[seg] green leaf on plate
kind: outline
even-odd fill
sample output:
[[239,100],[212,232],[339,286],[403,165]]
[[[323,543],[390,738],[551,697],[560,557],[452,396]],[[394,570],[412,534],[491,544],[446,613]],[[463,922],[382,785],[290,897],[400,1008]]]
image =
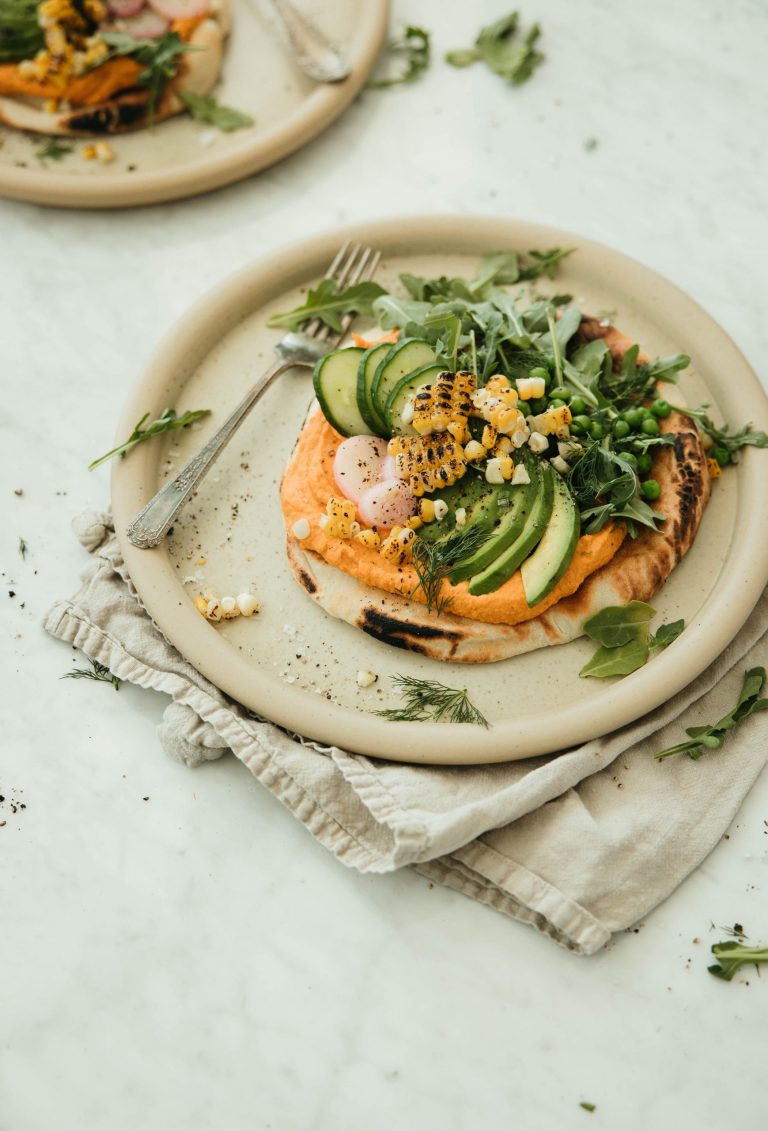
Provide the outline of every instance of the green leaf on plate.
[[601,646],[587,664],[580,670],[579,675],[585,677],[605,678],[630,674],[645,664],[649,655],[649,649],[647,641],[636,639],[615,647]]
[[656,649],[663,649],[670,645],[673,641],[677,639],[684,629],[686,622],[682,619],[661,625],[656,633],[651,636],[649,642],[651,648]]
[[179,91],[177,95],[195,119],[212,125],[225,132],[231,132],[235,130],[253,125],[255,120],[248,115],[239,111],[219,104],[215,98],[196,95]]
[[289,312],[272,315],[267,324],[272,327],[286,327],[296,331],[302,323],[312,318],[318,318],[334,331],[341,332],[341,318],[348,313],[371,315],[373,301],[385,293],[380,285],[371,281],[358,283],[338,291],[335,279],[323,279],[315,289],[309,289],[305,303]]
[[640,642],[647,644],[649,623],[656,611],[644,601],[631,601],[623,606],[608,606],[587,620],[583,626],[586,634],[593,640],[609,649],[614,649],[632,642]]

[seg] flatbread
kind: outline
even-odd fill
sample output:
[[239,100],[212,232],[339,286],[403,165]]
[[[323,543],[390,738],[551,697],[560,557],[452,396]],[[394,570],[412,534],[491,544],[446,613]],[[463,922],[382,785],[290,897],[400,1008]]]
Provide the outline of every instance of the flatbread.
[[[0,122],[17,129],[54,136],[95,137],[129,132],[149,126],[149,90],[141,86],[133,86],[95,104],[74,106],[66,110],[48,111],[45,99],[22,96],[0,96]],[[195,28],[187,41],[193,50],[181,56],[176,76],[168,82],[151,118],[153,123],[186,112],[187,108],[177,95],[207,96],[218,81],[222,67],[225,41],[230,29],[229,0],[218,0],[207,16]]]
[[[573,595],[565,597],[534,618],[515,625],[485,623],[446,612],[438,615],[415,601],[367,585],[325,561],[317,552],[304,549],[290,534],[287,541],[288,560],[300,585],[326,612],[357,627],[382,642],[443,661],[466,663],[489,663],[551,645],[565,643],[583,634],[583,623],[603,607],[652,598],[694,541],[709,494],[710,484],[706,460],[696,427],[688,417],[676,412],[662,422],[664,432],[674,432],[675,443],[657,448],[652,472],[662,491],[654,507],[667,517],[657,532],[645,527],[635,540],[626,538],[611,560],[585,579]],[[603,336],[615,357],[619,359],[632,342],[613,327],[601,328],[595,320],[586,319],[582,327],[583,338]],[[675,399],[680,402],[680,391],[675,389]]]

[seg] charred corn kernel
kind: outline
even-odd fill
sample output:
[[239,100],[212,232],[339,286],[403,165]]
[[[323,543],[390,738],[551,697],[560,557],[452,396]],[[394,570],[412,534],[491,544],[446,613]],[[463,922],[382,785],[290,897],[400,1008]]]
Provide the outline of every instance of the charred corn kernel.
[[515,383],[519,397],[523,400],[527,400],[544,396],[546,391],[546,383],[543,378],[531,377],[517,379]]
[[354,503],[347,499],[332,498],[328,500],[326,507],[327,521],[324,526],[325,533],[333,537],[348,538],[353,534],[353,525],[356,519],[356,509]]
[[457,527],[462,527],[466,524],[467,516],[466,508],[457,508],[455,512],[455,521]]
[[448,425],[447,430],[451,436],[455,439],[457,443],[462,444],[466,443],[469,439],[469,435],[468,423],[465,421],[452,420]]
[[380,535],[375,531],[371,529],[361,529],[359,533],[354,536],[357,541],[368,548],[377,549],[380,547],[381,541]]
[[495,484],[499,484],[511,479],[514,468],[513,462],[509,456],[502,456],[492,458],[487,461],[485,476],[488,483]]
[[551,465],[559,474],[564,475],[568,474],[570,468],[568,463],[559,454],[551,459]]
[[511,483],[514,485],[525,485],[530,484],[530,477],[527,468],[521,463],[516,465],[512,476]]
[[198,595],[194,601],[194,606],[203,616],[207,615],[208,602],[202,595]]
[[390,563],[399,566],[405,564],[410,558],[412,554],[413,542],[416,537],[415,531],[409,528],[394,527],[382,544],[379,552]]
[[87,144],[81,150],[81,157],[86,160],[93,160],[97,157],[96,150],[96,146],[92,144]]
[[250,617],[259,611],[260,606],[258,600],[249,593],[241,593],[237,598],[237,606],[241,615],[245,617]]
[[481,441],[482,446],[487,450],[493,449],[498,439],[498,432],[492,425],[485,425],[482,432]]
[[220,602],[217,598],[212,598],[207,602],[206,612],[205,614],[207,619],[217,622],[222,619],[222,610]]
[[110,145],[105,141],[98,141],[95,145],[96,157],[101,163],[106,164],[111,162],[114,158],[114,154]]
[[426,499],[421,499],[419,506],[419,515],[424,523],[428,523],[434,521],[435,517],[435,504],[432,500]]
[[716,459],[708,458],[706,462],[708,471],[710,478],[716,478],[720,476],[722,472],[722,470]]
[[419,516],[415,515],[408,519],[406,525],[411,529],[416,530],[420,528],[423,524],[423,520]]
[[438,375],[434,382],[419,389],[415,395],[412,425],[415,431],[421,436],[446,431],[453,424],[464,425],[472,409],[471,395],[476,391],[476,379],[474,374],[463,372],[452,373],[446,371]]
[[472,439],[464,448],[464,457],[468,462],[472,462],[484,458],[487,453],[483,444]]
[[548,450],[548,439],[538,431],[535,431],[530,434],[528,441],[528,445],[535,453],[542,453]]
[[356,680],[359,687],[363,688],[367,688],[373,685],[377,681],[378,677],[376,674],[368,670],[359,670],[357,673]]
[[549,435],[554,434],[559,436],[568,435],[568,427],[572,419],[570,408],[566,405],[554,408],[548,409],[546,412],[530,418],[531,427],[543,435]]
[[493,455],[496,456],[509,455],[513,449],[514,446],[512,438],[505,436],[501,436],[496,442],[493,448]]
[[388,443],[388,453],[394,457],[397,477],[406,481],[413,492],[418,497],[442,487],[451,485],[466,473],[466,465],[463,450],[446,431],[435,435],[393,437]]
[[309,537],[311,530],[309,521],[305,518],[302,518],[293,523],[291,530],[295,538],[300,541]]
[[493,378],[472,396],[474,412],[487,422],[500,433],[509,433],[520,427],[525,419],[517,406],[518,400],[517,392],[509,384],[506,378],[498,376]]
[[446,516],[448,512],[448,506],[443,499],[434,500],[434,517],[436,521],[442,521]]

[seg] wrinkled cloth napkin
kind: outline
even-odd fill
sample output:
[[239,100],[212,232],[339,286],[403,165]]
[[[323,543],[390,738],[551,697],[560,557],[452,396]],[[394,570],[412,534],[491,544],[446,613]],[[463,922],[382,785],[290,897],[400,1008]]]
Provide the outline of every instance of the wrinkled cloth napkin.
[[553,756],[495,765],[464,767],[424,767],[387,762],[302,740],[259,718],[221,692],[190,665],[151,622],[127,576],[109,515],[90,513],[75,520],[75,531],[91,557],[75,597],[55,603],[44,619],[45,630],[107,666],[118,677],[171,695],[158,735],[168,755],[192,767],[232,751],[308,830],[343,863],[364,872],[383,873],[405,866],[541,931],[578,954],[592,954],[662,901],[713,850],[768,758],[764,713],[746,721],[723,748],[695,762],[683,755],[658,763],[652,754],[685,738],[685,726],[715,722],[735,705],[746,668],[768,664],[767,591],[732,644],[701,677],[657,711],[614,733]]

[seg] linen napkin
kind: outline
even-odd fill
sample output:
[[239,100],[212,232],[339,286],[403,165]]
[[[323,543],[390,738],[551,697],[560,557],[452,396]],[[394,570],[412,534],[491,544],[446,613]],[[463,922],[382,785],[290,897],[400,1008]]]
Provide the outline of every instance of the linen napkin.
[[658,764],[652,754],[685,738],[684,727],[718,720],[736,703],[745,669],[768,664],[768,591],[731,645],[702,676],[657,711],[614,733],[553,756],[488,766],[428,767],[387,762],[306,741],[258,718],[222,693],[182,658],[146,615],[126,573],[109,514],[85,514],[75,521],[75,532],[91,555],[76,596],[56,603],[44,618],[45,629],[106,666],[118,677],[168,694],[172,698],[159,729],[160,741],[170,756],[192,767],[231,751],[340,862],[364,872],[383,873],[405,866],[541,931],[578,954],[592,954],[663,901],[715,846],[768,759],[764,713],[744,722],[722,749],[695,762],[683,755]]

